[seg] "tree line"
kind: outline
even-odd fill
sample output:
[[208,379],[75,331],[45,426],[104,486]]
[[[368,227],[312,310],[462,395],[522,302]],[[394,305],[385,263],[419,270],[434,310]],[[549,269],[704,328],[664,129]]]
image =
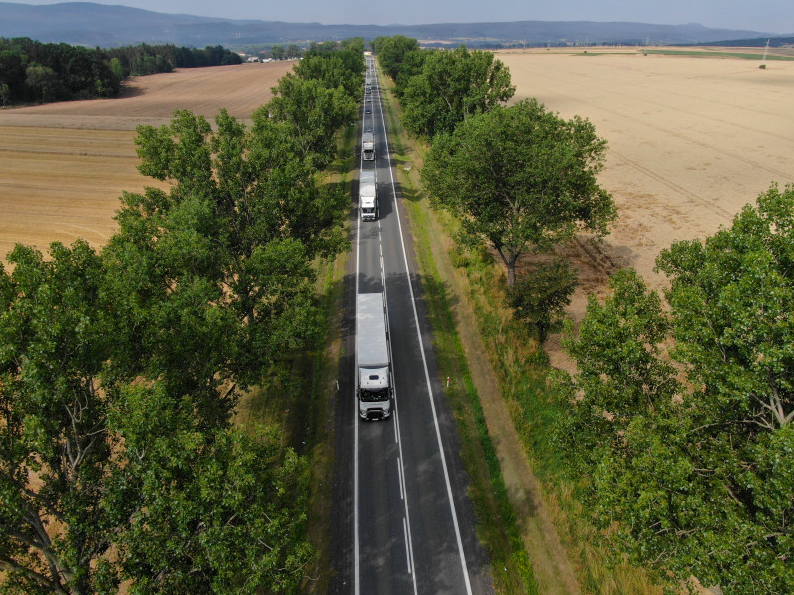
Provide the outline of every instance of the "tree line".
[[543,343],[552,324],[568,303],[577,281],[567,262],[556,260],[536,266],[523,280],[516,277],[516,263],[523,254],[553,254],[556,247],[583,231],[602,237],[617,216],[611,196],[597,184],[597,176],[605,160],[606,142],[597,136],[593,124],[578,116],[568,121],[549,111],[538,101],[526,98],[507,108],[504,104],[516,93],[507,67],[490,52],[467,49],[464,45],[449,51],[420,49],[416,40],[399,36],[376,39],[374,46],[384,72],[392,78],[403,109],[403,124],[409,132],[430,142],[430,149],[420,176],[434,203],[454,213],[460,222],[459,242],[465,246],[485,245],[492,248],[505,265],[507,276],[506,300],[518,318],[529,321]]
[[170,72],[175,68],[237,64],[242,62],[240,56],[219,46],[196,49],[171,45],[150,46],[146,44],[112,49],[88,48],[61,43],[44,43],[26,38],[0,38],[0,99],[2,105],[111,97],[118,96],[121,81],[130,76]]
[[136,46],[127,46],[119,48],[110,48],[103,50],[112,60],[117,58],[122,70],[122,77],[146,75],[167,72],[171,72],[176,68],[186,68],[242,64],[242,58],[236,53],[224,48],[220,45],[206,47],[202,49],[183,47],[178,47],[173,44],[150,45],[144,43]]
[[[290,373],[290,358],[316,343],[320,332],[314,286],[316,261],[346,250],[344,219],[350,203],[342,189],[322,182],[320,168],[334,157],[336,146],[316,139],[318,126],[329,136],[355,120],[357,100],[327,81],[344,78],[336,67],[350,65],[348,75],[363,84],[363,46],[351,42],[315,52],[313,70],[330,75],[316,80],[301,66],[279,83],[274,100],[254,111],[250,127],[221,110],[212,127],[204,117],[178,110],[168,126],[139,126],[136,141],[142,174],[168,184],[166,189],[147,187],[143,193],[124,193],[116,217],[118,230],[100,251],[79,240],[69,247],[53,242],[47,256],[19,244],[6,258],[12,269],[0,268],[0,586],[4,593],[61,594],[116,593],[122,584],[128,593],[295,593],[301,589],[313,552],[304,535],[308,492],[307,458],[282,445],[278,428],[236,428],[230,418],[242,390]],[[318,101],[300,104],[299,86]]]
[[[559,451],[560,475],[574,485],[590,519],[601,529],[617,564],[625,559],[644,568],[670,592],[696,588],[696,582],[738,594],[794,592],[794,544],[791,521],[794,516],[794,360],[792,266],[794,255],[794,186],[773,186],[734,218],[733,225],[706,239],[675,243],[657,257],[657,267],[671,279],[665,303],[631,270],[620,271],[610,280],[611,295],[601,302],[592,295],[577,334],[569,323],[563,345],[577,363],[577,374],[553,373],[557,406],[551,439]],[[432,199],[458,216],[463,246],[489,245],[507,267],[506,300],[517,318],[529,321],[541,343],[569,300],[577,279],[567,263],[557,260],[532,267],[523,279],[516,278],[514,263],[522,253],[546,253],[583,230],[602,236],[617,216],[611,197],[596,182],[607,148],[589,121],[576,117],[565,121],[531,98],[506,108],[500,105],[514,94],[507,73],[493,60],[462,49],[443,52],[420,50],[415,40],[396,37],[375,40],[382,69],[394,80],[408,130],[432,143],[421,176]]]

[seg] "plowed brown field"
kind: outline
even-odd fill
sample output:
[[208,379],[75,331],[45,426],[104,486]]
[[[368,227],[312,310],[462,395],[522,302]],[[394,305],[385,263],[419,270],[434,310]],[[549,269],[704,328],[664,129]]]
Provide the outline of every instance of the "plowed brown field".
[[[776,181],[781,186],[794,182],[794,62],[768,61],[765,71],[758,68],[759,62],[739,59],[644,55],[640,52],[601,54],[536,52],[500,53],[498,57],[509,66],[518,99],[533,96],[566,119],[578,114],[593,121],[598,135],[608,140],[608,159],[599,181],[612,194],[619,210],[619,221],[599,249],[576,243],[568,251],[578,262],[582,284],[569,311],[576,320],[583,316],[587,293],[604,291],[608,274],[621,267],[635,267],[653,288],[664,289],[667,279],[653,272],[655,256],[674,241],[704,238],[731,224],[733,216]],[[552,341],[554,363],[567,367]]]
[[52,240],[70,244],[79,236],[95,246],[102,245],[115,230],[113,218],[123,190],[139,192],[147,185],[157,185],[156,181],[139,174],[136,167],[139,162],[134,146],[135,128],[138,124],[160,125],[168,122],[176,109],[189,109],[211,120],[223,106],[234,116],[247,120],[257,107],[267,102],[271,96],[270,88],[293,66],[291,62],[270,63],[180,70],[176,72],[136,78],[126,84],[121,97],[114,99],[66,102],[31,107],[0,110],[0,259],[4,259],[17,241],[45,251]]

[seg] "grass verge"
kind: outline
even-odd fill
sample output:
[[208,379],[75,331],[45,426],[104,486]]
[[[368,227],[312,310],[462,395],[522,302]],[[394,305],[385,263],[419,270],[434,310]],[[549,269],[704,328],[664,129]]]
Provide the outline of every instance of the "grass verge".
[[399,125],[399,107],[390,98],[390,90],[381,84],[384,96],[384,109],[391,133],[390,140],[398,166],[398,176],[413,234],[417,265],[421,275],[425,301],[431,325],[434,330],[434,347],[439,370],[455,379],[444,392],[455,418],[465,467],[471,479],[470,493],[477,518],[477,535],[489,554],[496,591],[506,595],[535,594],[539,592],[508,495],[495,449],[487,428],[481,404],[471,376],[450,306],[451,295],[440,276],[431,245],[437,238],[437,230],[426,199],[418,189],[418,179],[410,157],[416,153]]

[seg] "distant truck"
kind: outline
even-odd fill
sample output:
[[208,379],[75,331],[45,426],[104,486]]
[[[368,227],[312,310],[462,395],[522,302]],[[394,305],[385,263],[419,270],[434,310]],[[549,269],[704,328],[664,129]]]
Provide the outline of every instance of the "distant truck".
[[365,420],[388,419],[391,414],[391,398],[392,394],[390,353],[386,317],[384,293],[364,293],[357,296],[356,340],[357,346],[357,376],[358,380],[357,393],[359,416]]
[[359,189],[359,208],[362,221],[375,221],[379,215],[379,209],[377,193],[377,184],[376,171],[373,169],[362,169],[360,174]]
[[370,132],[365,132],[362,138],[362,142],[363,160],[375,160],[375,148],[374,133]]

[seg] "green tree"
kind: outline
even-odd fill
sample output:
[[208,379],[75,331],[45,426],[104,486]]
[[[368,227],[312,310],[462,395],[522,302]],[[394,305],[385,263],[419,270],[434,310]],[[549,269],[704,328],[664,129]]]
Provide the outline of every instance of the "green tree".
[[514,318],[526,321],[534,327],[541,345],[547,340],[549,331],[571,301],[571,296],[578,284],[575,273],[565,261],[558,260],[548,264],[541,264],[530,270],[525,277],[514,285],[507,288],[506,301],[508,306],[512,308]]
[[114,442],[107,431],[107,417],[98,377],[108,353],[107,347],[111,337],[99,299],[102,270],[100,259],[84,242],[78,242],[70,249],[53,243],[48,262],[33,249],[17,246],[7,257],[15,267],[11,275],[0,269],[0,457],[0,568],[4,570],[1,586],[8,593],[45,594],[49,593],[78,594],[115,591],[119,574],[108,567],[107,555],[112,536],[110,522],[101,504]]
[[110,59],[109,67],[111,71],[118,81],[122,81],[125,77],[125,73],[119,57],[114,57]]
[[315,48],[304,56],[294,68],[294,74],[303,79],[315,79],[321,81],[327,88],[334,89],[341,87],[352,98],[359,99],[363,82],[362,78],[365,67],[363,53],[353,50],[328,50]]
[[394,91],[396,96],[402,98],[407,87],[413,77],[420,75],[427,59],[434,51],[428,50],[415,50],[404,55],[400,68],[394,80]]
[[275,60],[282,60],[287,57],[285,47],[282,45],[272,45],[270,51],[271,57]]
[[567,121],[545,110],[543,105],[534,100],[525,100],[509,108],[498,108],[469,118],[458,125],[453,134],[436,136],[422,171],[422,179],[429,192],[439,203],[459,216],[465,236],[476,241],[486,241],[497,251],[507,268],[508,286],[515,285],[515,264],[520,255],[526,251],[543,252],[585,230],[601,235],[606,233],[608,224],[617,217],[611,196],[597,184],[596,175],[602,167],[606,142],[596,136],[593,124],[578,117]]
[[303,161],[289,125],[272,121],[263,111],[256,114],[251,132],[224,111],[216,119],[217,132],[213,132],[207,121],[188,112],[178,112],[170,126],[139,128],[139,153],[142,158],[141,173],[173,184],[169,192],[149,188],[144,194],[125,194],[118,218],[120,229],[106,250],[110,270],[108,290],[129,332],[118,336],[116,343],[126,356],[117,358],[128,375],[142,359],[148,363],[147,376],[156,377],[170,369],[169,382],[182,382],[181,392],[207,394],[208,403],[219,403],[213,396],[223,379],[246,385],[256,382],[314,336],[316,310],[313,299],[311,260],[337,253],[344,245],[343,218],[348,200],[339,189],[318,186],[311,166]]
[[396,35],[391,37],[379,37],[375,39],[374,44],[375,50],[377,54],[379,63],[385,73],[396,81],[399,73],[402,69],[403,61],[408,54],[419,50],[418,40],[400,35]]
[[25,84],[33,93],[34,99],[45,101],[54,101],[63,95],[64,91],[63,86],[57,74],[52,68],[37,64],[33,64],[27,67],[26,74]]
[[313,553],[304,540],[307,486],[306,461],[289,449],[282,454],[278,432],[262,430],[249,435],[238,429],[203,430],[191,410],[191,402],[171,396],[159,382],[149,387],[125,385],[114,397],[114,406],[110,412],[110,424],[124,440],[124,447],[113,475],[108,480],[108,495],[103,502],[118,529],[114,542],[118,550],[122,577],[131,580],[130,594],[227,594],[296,593],[305,576],[302,571]]
[[470,51],[463,45],[453,51],[432,52],[424,59],[421,74],[410,78],[402,98],[404,127],[415,135],[423,135],[430,138],[439,133],[451,133],[458,124],[473,114],[486,112],[511,98],[516,90],[510,83],[510,72],[501,61],[495,59],[493,53],[478,50]]
[[679,242],[661,253],[656,263],[670,278],[669,313],[664,313],[657,295],[648,292],[636,275],[620,275],[612,282],[615,295],[602,306],[592,299],[578,338],[568,340],[580,372],[568,384],[567,396],[577,393],[560,435],[579,476],[592,477],[586,491],[599,522],[605,527],[618,521],[615,537],[635,562],[644,564],[661,580],[687,581],[693,575],[706,585],[720,585],[724,591],[739,594],[793,592],[794,570],[789,562],[794,552],[790,520],[794,511],[794,406],[791,377],[794,366],[794,286],[791,266],[794,261],[794,186],[781,191],[775,186],[759,197],[756,207],[746,206],[730,226],[703,241]]
[[358,103],[340,88],[327,88],[322,81],[314,79],[302,79],[289,73],[280,78],[278,85],[272,88],[274,95],[273,99],[260,109],[269,112],[277,121],[288,123],[300,151],[300,155],[319,169],[326,167],[336,155],[336,134],[339,129],[355,122],[358,112]]
[[0,272],[0,564],[0,590],[16,595],[116,593],[122,580],[128,581],[130,593],[257,593],[263,587],[274,593],[295,593],[311,551],[305,542],[305,461],[289,450],[283,452],[275,431],[249,435],[228,428],[228,417],[204,419],[193,395],[169,392],[167,382],[139,377],[131,384],[117,384],[105,370],[113,356],[119,321],[102,297],[103,261],[82,241],[69,249],[53,243],[48,261],[32,249],[19,246],[8,256],[14,273]]

